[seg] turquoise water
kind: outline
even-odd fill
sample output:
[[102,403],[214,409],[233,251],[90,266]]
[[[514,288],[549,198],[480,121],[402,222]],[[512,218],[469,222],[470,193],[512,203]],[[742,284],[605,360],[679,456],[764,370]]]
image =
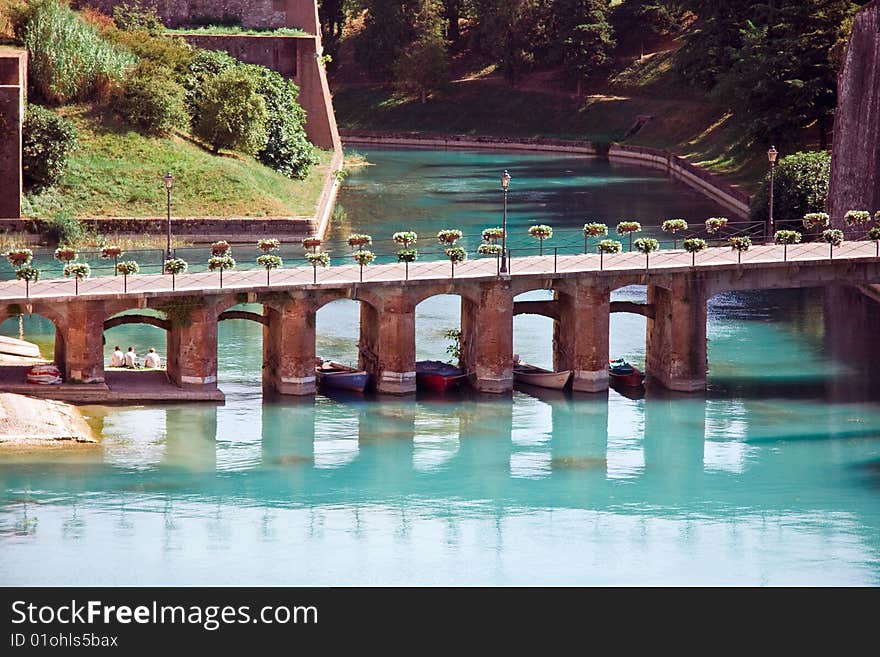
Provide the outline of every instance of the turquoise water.
[[[808,290],[726,294],[711,299],[709,330],[710,389],[706,395],[684,396],[652,391],[639,400],[617,394],[575,395],[520,390],[503,399],[468,395],[446,399],[262,399],[260,326],[240,320],[220,324],[220,383],[227,405],[87,407],[83,410],[102,433],[100,446],[38,453],[0,452],[0,584],[879,584],[880,572],[880,404],[860,398],[859,373],[825,354],[821,294]],[[425,183],[420,160],[441,179],[461,172],[504,167],[511,157],[498,154],[369,152],[374,165],[351,177],[342,199],[350,218],[381,202],[371,190],[403,188],[408,174]],[[584,170],[625,180],[612,187],[620,205],[666,203],[670,213],[700,216],[705,202],[653,174],[583,161]],[[345,361],[356,358],[357,302],[339,301],[322,308],[318,320],[318,353]],[[442,331],[459,323],[456,297],[433,297],[417,308],[418,357],[446,357]],[[542,317],[515,318],[515,350],[531,363],[550,364],[552,324]],[[611,352],[644,363],[645,319],[617,313],[611,319]],[[164,349],[164,335],[153,327],[124,326],[107,332],[107,343]],[[530,157],[542,177],[553,178],[552,157],[515,156],[514,181],[525,180]],[[51,324],[34,316],[25,321],[25,337],[51,347]],[[412,216],[414,203],[404,194],[388,193],[386,215]],[[554,219],[583,223],[584,208],[574,203]],[[481,226],[480,204],[463,203],[462,216]],[[643,300],[644,288],[617,290],[615,299]],[[18,335],[17,319],[0,325],[0,333]],[[434,206],[445,214],[458,203],[450,196]]]

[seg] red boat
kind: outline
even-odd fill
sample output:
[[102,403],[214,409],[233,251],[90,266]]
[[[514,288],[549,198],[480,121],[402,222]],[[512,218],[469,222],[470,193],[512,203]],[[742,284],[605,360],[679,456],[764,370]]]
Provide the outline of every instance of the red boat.
[[416,366],[416,384],[419,389],[442,392],[458,387],[466,377],[465,370],[440,361],[417,361]]
[[642,386],[644,381],[644,375],[639,369],[629,363],[624,359],[617,359],[609,362],[609,371],[610,381],[612,385],[619,385],[625,387],[636,388]]

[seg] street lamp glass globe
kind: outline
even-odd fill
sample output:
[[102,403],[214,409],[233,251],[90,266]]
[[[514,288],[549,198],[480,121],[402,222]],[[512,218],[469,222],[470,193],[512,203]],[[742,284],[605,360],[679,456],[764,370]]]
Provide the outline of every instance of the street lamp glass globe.
[[771,146],[767,153],[768,158],[770,165],[775,164],[779,152],[775,148],[775,146]]
[[172,189],[174,178],[170,171],[163,178],[165,185],[166,189],[169,191]]
[[511,179],[511,176],[506,169],[501,176],[501,181],[502,189],[507,190]]

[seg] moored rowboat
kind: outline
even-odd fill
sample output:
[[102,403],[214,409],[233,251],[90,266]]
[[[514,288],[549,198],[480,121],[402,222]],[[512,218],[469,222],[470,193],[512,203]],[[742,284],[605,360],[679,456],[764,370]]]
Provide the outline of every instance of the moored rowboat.
[[640,370],[623,359],[618,359],[609,362],[609,374],[611,385],[620,385],[626,387],[638,387],[643,386],[644,376]]
[[461,368],[439,361],[417,361],[416,366],[416,380],[417,388],[438,392],[442,392],[459,386],[466,376],[465,371]]
[[516,363],[514,366],[514,380],[519,383],[522,383],[534,386],[558,390],[565,388],[571,376],[571,370],[555,372],[525,363]]
[[318,384],[326,388],[359,392],[363,392],[370,380],[370,376],[368,372],[360,370],[332,361],[326,361],[316,366],[316,373]]

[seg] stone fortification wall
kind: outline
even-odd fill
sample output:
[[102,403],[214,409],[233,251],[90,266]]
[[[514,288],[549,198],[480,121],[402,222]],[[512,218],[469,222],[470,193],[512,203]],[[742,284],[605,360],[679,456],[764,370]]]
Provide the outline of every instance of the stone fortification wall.
[[880,209],[880,0],[876,0],[863,8],[856,17],[844,62],[838,78],[838,107],[835,115],[830,187],[828,201],[828,210],[835,227],[845,229],[844,214],[851,209],[875,211]]

